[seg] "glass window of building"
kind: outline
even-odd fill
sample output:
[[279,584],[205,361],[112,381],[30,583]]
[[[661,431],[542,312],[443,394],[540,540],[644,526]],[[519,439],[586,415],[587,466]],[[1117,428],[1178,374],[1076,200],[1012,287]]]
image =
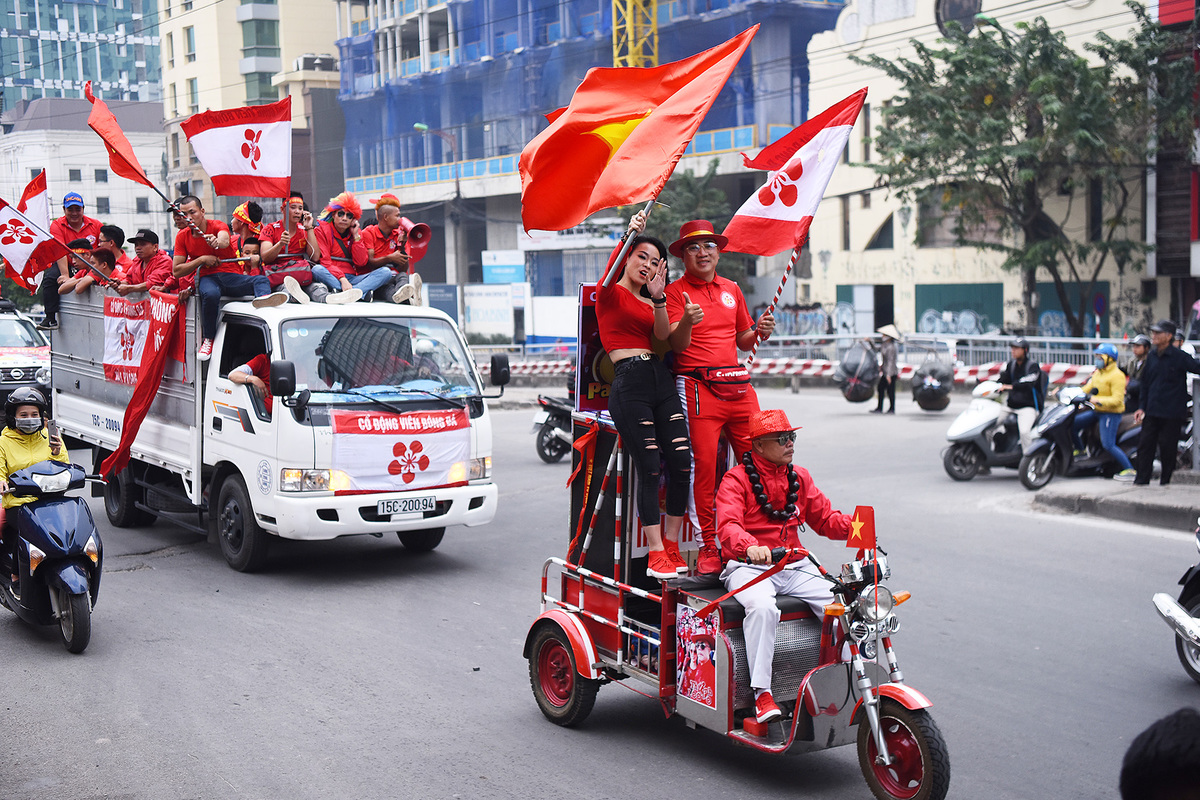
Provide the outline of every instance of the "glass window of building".
[[174,49],[173,34],[169,32],[165,36],[165,41],[166,59],[168,67],[174,67],[174,62],[175,58]]
[[106,215],[110,213],[110,201],[108,197],[96,197],[95,202],[96,214]]
[[95,178],[95,182],[100,183],[108,183],[108,169],[96,169],[94,174]]
[[195,40],[194,27],[189,26],[183,29],[184,40],[185,61],[189,63],[194,62],[196,58],[195,47]]
[[278,26],[278,20],[249,20],[242,23],[243,44],[242,53],[243,58],[259,57],[270,58],[279,58],[281,53],[279,45]]
[[69,182],[76,183],[82,180],[82,169],[70,169],[68,178]]
[[187,82],[188,91],[189,113],[194,114],[199,112],[198,85],[198,79],[194,78],[190,78]]
[[252,105],[273,102],[277,99],[277,89],[271,84],[272,73],[259,72],[245,75],[246,95],[247,103]]

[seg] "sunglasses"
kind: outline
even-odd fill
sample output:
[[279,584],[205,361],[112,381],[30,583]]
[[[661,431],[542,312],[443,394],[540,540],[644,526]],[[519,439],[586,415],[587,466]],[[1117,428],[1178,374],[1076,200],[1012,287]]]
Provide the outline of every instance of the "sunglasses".
[[793,430],[772,435],[765,436],[760,438],[776,442],[782,447],[795,442],[797,435]]
[[685,252],[693,254],[697,254],[703,251],[714,252],[718,249],[718,245],[714,242],[709,241],[701,243],[694,243],[687,245],[684,249]]
[[352,218],[353,216],[352,212],[342,210],[338,210],[334,212],[334,217],[339,217],[343,216],[348,218]]

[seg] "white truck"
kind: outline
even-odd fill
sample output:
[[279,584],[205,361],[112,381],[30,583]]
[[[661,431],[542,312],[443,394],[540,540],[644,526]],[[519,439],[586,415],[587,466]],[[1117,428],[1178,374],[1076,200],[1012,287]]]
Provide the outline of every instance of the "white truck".
[[[260,309],[243,300],[223,303],[211,360],[196,362],[198,298],[186,303],[184,362],[168,360],[164,378],[132,445],[130,465],[104,485],[105,512],[114,526],[143,526],[166,514],[173,523],[216,537],[230,567],[251,572],[264,566],[271,535],[289,539],[325,540],[348,535],[396,533],[406,549],[426,552],[439,545],[447,525],[486,525],[496,515],[497,489],[491,478],[492,432],[481,378],[462,333],[449,317],[436,309],[378,303],[286,305]],[[117,366],[121,341],[134,341],[135,328],[105,313],[104,291],[94,287],[88,296],[66,296],[51,348],[53,409],[63,434],[92,448],[96,465],[117,447],[135,380]],[[264,354],[257,366],[269,365],[269,398],[230,378],[230,372]],[[508,379],[507,357],[493,357],[491,383],[503,387]]]

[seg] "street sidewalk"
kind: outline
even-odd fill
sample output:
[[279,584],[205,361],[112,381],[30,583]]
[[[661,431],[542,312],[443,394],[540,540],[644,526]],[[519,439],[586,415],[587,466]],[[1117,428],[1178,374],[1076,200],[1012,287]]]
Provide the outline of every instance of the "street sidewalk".
[[1101,517],[1182,531],[1193,531],[1197,525],[1197,517],[1200,513],[1200,475],[1190,470],[1175,470],[1170,486],[1159,486],[1156,478],[1147,486],[1138,486],[1103,478],[1056,478],[1034,496],[1033,505],[1039,510],[1096,515]]

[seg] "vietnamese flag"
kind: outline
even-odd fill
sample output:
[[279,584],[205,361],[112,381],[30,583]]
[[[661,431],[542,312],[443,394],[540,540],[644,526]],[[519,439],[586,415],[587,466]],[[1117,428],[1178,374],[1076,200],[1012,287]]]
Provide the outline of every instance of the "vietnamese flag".
[[291,189],[292,152],[291,95],[271,104],[201,112],[184,121],[181,126],[198,159],[211,178],[215,194],[224,196],[278,197],[287,198]]
[[147,176],[134,153],[132,146],[121,129],[115,117],[103,101],[98,99],[93,95],[90,80],[85,85],[85,97],[93,104],[88,120],[88,125],[103,139],[109,154],[110,169],[116,174],[154,189],[154,185]]
[[650,199],[662,189],[716,97],[756,33],[757,25],[726,42],[689,58],[651,68],[594,68],[588,71],[567,108],[549,114],[550,125],[523,149],[519,163],[522,186],[522,220],[525,230],[562,230],[573,227],[598,210]]
[[810,225],[834,170],[840,159],[867,94],[865,87],[809,120],[763,150],[753,161],[742,154],[746,167],[771,171],[766,184],[748,199],[733,217],[722,234],[729,240],[726,250],[752,255],[771,256],[788,249],[799,248],[807,241]]
[[857,506],[851,520],[851,531],[846,541],[847,547],[868,550],[876,548],[876,536],[873,506]]

